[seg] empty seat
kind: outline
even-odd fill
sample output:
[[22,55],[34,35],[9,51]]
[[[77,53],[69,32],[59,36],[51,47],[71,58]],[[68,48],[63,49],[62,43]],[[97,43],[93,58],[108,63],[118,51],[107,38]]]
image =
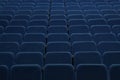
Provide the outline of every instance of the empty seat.
[[99,14],[89,14],[84,17],[89,20],[90,19],[99,19],[103,18],[103,16]]
[[120,65],[118,64],[114,65],[113,64],[110,68],[109,76],[110,80],[119,80],[120,78],[120,74],[119,76],[120,72]]
[[28,21],[24,19],[18,19],[20,20],[15,19],[17,20],[13,20],[10,22],[10,26],[27,26],[28,22]]
[[109,67],[114,64],[120,64],[120,59],[119,61],[120,56],[120,52],[118,51],[107,51],[109,52],[105,52],[103,56],[103,63],[108,67]]
[[100,10],[109,9],[113,9],[112,5],[99,5],[96,7]]
[[120,19],[118,18],[114,19],[110,19],[108,20],[108,24],[112,26],[116,25],[120,25]]
[[72,52],[73,54],[77,52],[86,51],[96,51],[97,49],[96,44],[92,41],[77,41],[73,43],[72,46]]
[[103,55],[104,52],[111,51],[120,51],[120,42],[116,41],[104,41],[99,43],[97,49],[98,47],[98,51],[100,51]]
[[77,67],[77,71],[76,76],[77,76],[77,80],[95,80],[93,79],[102,80],[107,80],[108,78],[107,74],[107,70],[105,66],[101,64],[96,65],[98,64],[90,64],[92,65],[87,64],[85,65],[80,65]]
[[0,42],[0,52],[11,52],[15,53],[18,52],[19,48],[19,47],[18,43],[14,42]]
[[95,25],[107,25],[107,21],[104,19],[90,19],[89,18],[88,23],[90,26]]
[[98,14],[99,14],[99,11],[97,10],[84,10],[84,14],[88,15],[91,14],[95,14],[93,15]]
[[2,26],[0,26],[0,33],[1,35],[4,31],[4,27]]
[[68,42],[63,41],[65,42],[48,42],[47,47],[47,52],[70,52],[71,48],[70,43]]
[[68,18],[69,20],[74,19],[84,19],[84,16],[81,14],[70,14],[72,15],[68,15]]
[[70,26],[69,28],[69,32],[70,34],[75,33],[89,33],[89,26],[85,25],[77,25],[75,26]]
[[67,11],[68,16],[69,15],[73,15],[71,14],[76,15],[79,14],[77,15],[82,14],[82,11],[80,10],[70,10],[72,11]]
[[6,33],[2,34],[0,41],[3,42],[16,42],[21,43],[22,41],[22,35],[20,34],[14,33],[16,34],[12,33]]
[[64,14],[62,15],[63,14],[59,15],[61,14],[57,15],[59,14],[54,15],[56,14],[52,15],[51,14],[50,19],[66,19],[66,16]]
[[17,52],[16,59],[16,64],[40,64],[38,65],[43,66],[43,54],[39,52],[19,52],[18,54]]
[[11,70],[11,74],[12,80],[42,80],[42,78],[41,67],[37,65],[15,65],[13,66],[12,66]]
[[6,52],[8,51],[4,52],[0,52],[0,65],[4,65],[10,68],[14,63],[15,65],[14,54],[11,52]]
[[73,80],[74,76],[73,72],[74,74],[73,69],[72,65],[62,64],[57,64],[59,65],[55,64],[57,65],[52,64],[54,65],[50,64],[45,66],[44,75],[45,80]]
[[52,33],[48,34],[47,42],[48,40],[48,42],[59,41],[69,41],[69,37],[68,34],[64,33]]
[[2,20],[2,19],[10,21],[12,19],[12,15],[8,14],[0,14],[0,20]]
[[24,36],[24,37],[23,41],[26,42],[44,42],[45,44],[46,40],[45,34],[39,33],[26,33]]
[[97,43],[101,42],[102,41],[117,41],[116,36],[114,34],[110,33],[97,33],[99,34],[95,34],[93,37],[94,41]]
[[22,45],[20,47],[20,51],[23,52],[39,52],[44,53],[45,49],[45,44],[42,42],[26,42],[22,43]]
[[92,34],[99,33],[110,33],[111,31],[111,27],[108,25],[92,25],[91,28],[91,30],[90,30]]
[[60,20],[56,19],[58,20],[54,19],[49,21],[51,22],[48,24],[53,25],[67,25],[67,24],[66,20],[62,19],[58,19]]
[[48,33],[68,33],[68,30],[66,26],[52,26],[48,27]]
[[26,20],[30,20],[30,16],[28,15],[18,14],[20,15],[15,15],[14,18],[16,20],[25,19]]
[[65,13],[65,11],[63,10],[51,10],[50,14],[53,15],[64,15]]
[[71,19],[73,20],[69,20],[68,23],[70,26],[77,25],[87,25],[87,23],[85,19]]
[[46,34],[47,32],[46,26],[28,26],[27,30],[25,31],[28,33],[41,33]]
[[2,26],[6,27],[9,23],[9,21],[4,19],[1,19],[0,22],[0,26]]
[[120,25],[113,25],[112,28],[112,32],[116,34],[119,34],[120,32]]
[[70,39],[71,37],[70,41],[72,42],[79,41],[92,41],[92,35],[88,33],[75,33],[71,34],[71,35]]
[[99,52],[93,51],[86,51],[82,52],[79,52],[75,53],[74,62],[75,67],[76,66],[80,64],[101,64],[102,62],[101,56]]
[[32,13],[34,15],[41,14],[48,15],[48,11],[46,10],[33,10]]
[[34,14],[31,18],[31,19],[35,19],[48,20],[49,19],[47,15],[43,14],[38,14],[40,15],[37,14],[35,16]]
[[72,64],[72,56],[70,52],[48,52],[45,57],[45,64]]
[[32,11],[31,13],[31,10],[18,10],[17,12],[16,10],[16,15],[22,15],[20,14],[25,15],[31,15]]
[[110,19],[120,18],[120,15],[118,14],[108,14],[104,15],[105,19],[109,20]]
[[46,20],[45,20],[34,19],[30,21],[29,26],[47,26],[48,25],[48,21]]
[[8,68],[6,66],[2,65],[0,65],[0,80],[8,80],[9,79],[8,76]]
[[107,14],[117,14],[117,12],[113,9],[102,9],[104,10],[100,10],[100,13],[104,15]]
[[25,27],[23,26],[7,26],[5,30],[5,33],[17,33],[24,34],[25,32]]

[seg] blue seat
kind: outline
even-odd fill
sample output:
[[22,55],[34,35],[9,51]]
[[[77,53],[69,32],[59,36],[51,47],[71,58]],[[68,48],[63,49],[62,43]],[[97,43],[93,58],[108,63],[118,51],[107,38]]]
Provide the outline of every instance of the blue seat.
[[90,19],[89,18],[88,23],[90,26],[95,25],[107,25],[107,21],[104,19]]
[[112,28],[112,32],[116,34],[119,34],[120,32],[120,25],[113,25]]
[[11,26],[27,26],[28,22],[27,20],[23,19],[13,19],[15,20],[11,20],[10,25]]
[[53,6],[52,5],[51,10],[65,10],[65,8],[61,6]]
[[12,15],[6,14],[0,14],[0,20],[6,20],[10,21],[12,19]]
[[52,26],[48,27],[48,33],[68,33],[68,31],[67,26]]
[[72,64],[72,56],[70,52],[48,52],[45,56],[45,64]]
[[40,14],[43,15],[41,14],[48,15],[48,11],[46,10],[33,10],[32,13],[34,15]]
[[111,33],[111,27],[108,25],[92,25],[90,30],[92,34],[101,33]]
[[17,12],[16,10],[16,15],[31,15],[32,13],[32,11],[30,10],[18,10]]
[[70,14],[72,15],[68,15],[68,18],[69,20],[74,19],[84,19],[84,16],[81,14]]
[[2,26],[0,26],[0,33],[1,35],[4,31],[4,27]]
[[0,10],[0,14],[12,15],[14,15],[15,11],[14,13],[14,10]]
[[91,41],[77,41],[73,43],[72,46],[72,52],[73,54],[77,52],[86,51],[96,51],[97,49],[95,42]]
[[66,33],[49,33],[47,39],[48,42],[61,41],[69,41],[69,35]]
[[73,67],[72,65],[64,64],[54,64],[56,65],[52,64],[47,65],[45,66],[44,75],[45,80],[73,80],[74,76]]
[[118,64],[114,65],[113,64],[110,68],[109,76],[110,80],[119,80],[120,78],[119,73],[120,75],[120,65]]
[[41,67],[37,65],[27,65],[23,64],[25,65],[16,65],[12,66],[11,70],[11,74],[12,80],[42,80],[42,78]]
[[94,41],[97,43],[101,42],[102,41],[117,41],[116,36],[114,34],[110,33],[97,33],[99,34],[95,34],[93,37]]
[[45,20],[34,19],[30,21],[29,26],[47,26],[48,25],[48,21],[46,20]]
[[104,10],[100,10],[100,13],[104,15],[107,14],[117,14],[117,12],[113,9],[102,9]]
[[65,13],[65,11],[63,10],[51,10],[50,14],[53,15],[64,15]]
[[83,5],[81,6],[83,10],[97,10],[96,6],[94,5]]
[[46,26],[28,26],[27,30],[25,31],[28,33],[40,33],[47,34],[47,30]]
[[18,20],[22,20],[20,19],[25,20],[30,20],[30,16],[28,15],[22,14],[18,14],[20,15],[15,15],[13,19]]
[[112,26],[116,25],[120,25],[120,18],[115,18],[117,19],[110,19],[108,20],[108,24]]
[[0,42],[0,52],[11,52],[15,53],[18,52],[19,48],[19,44],[15,42]]
[[105,52],[103,56],[103,63],[108,67],[109,67],[114,64],[120,64],[120,59],[119,61],[120,55],[120,51],[107,51],[109,52]]
[[84,17],[89,20],[90,19],[102,19],[104,17],[100,14],[89,14]]
[[15,33],[5,33],[3,34],[2,35],[0,41],[3,42],[16,42],[21,43],[22,42],[22,38],[23,38],[21,34]]
[[93,15],[98,14],[100,14],[98,10],[84,10],[84,12],[83,13],[87,15],[87,16],[91,14],[91,15],[95,14]]
[[36,14],[32,16],[31,19],[35,19],[48,20],[49,19],[48,16],[49,15],[41,14]]
[[113,6],[108,4],[109,5],[99,5],[96,7],[100,10],[111,9],[113,9]]
[[21,46],[20,47],[20,52],[39,52],[44,53],[45,51],[45,44],[42,42],[23,42]]
[[9,21],[4,19],[1,19],[0,22],[0,26],[2,26],[6,27],[9,23]]
[[70,43],[65,41],[61,41],[63,42],[48,42],[47,45],[47,52],[70,52],[71,48]]
[[67,25],[67,24],[66,20],[62,19],[54,19],[49,21],[51,22],[48,24],[53,25],[55,26],[56,25]]
[[2,65],[0,65],[0,80],[8,80],[8,68],[6,66]]
[[14,54],[11,52],[6,52],[8,51],[4,52],[0,52],[0,65],[4,65],[10,68],[11,66],[15,64]]
[[105,19],[109,20],[110,19],[120,18],[120,15],[118,14],[106,14],[104,15]]
[[40,64],[38,65],[43,66],[43,54],[39,52],[19,52],[18,54],[17,52],[16,59],[16,64]]
[[89,33],[89,26],[85,25],[73,25],[75,26],[70,26],[69,28],[69,32],[70,34],[75,33]]
[[101,80],[107,80],[108,78],[107,74],[107,70],[105,66],[106,65],[98,64],[86,64],[82,65],[78,65],[77,68],[77,73],[76,74],[77,78],[76,76],[77,80],[96,80],[94,79]]
[[101,42],[97,45],[98,51],[102,52],[100,53],[103,54],[104,52],[111,51],[120,51],[120,42],[118,41],[103,41]]
[[92,41],[92,35],[89,33],[75,33],[71,34],[71,35],[70,39],[71,37],[70,41],[72,42],[79,41]]
[[95,51],[86,51],[82,52],[79,52],[75,53],[74,58],[74,66],[76,66],[80,64],[101,64],[102,63],[102,59],[100,53]]
[[82,14],[82,11],[80,10],[70,10],[72,11],[67,11],[67,14],[70,15],[77,15]]
[[50,19],[54,20],[55,19],[66,19],[66,16],[63,14],[64,15],[60,14],[54,14],[50,16]]
[[117,35],[119,42],[120,40],[120,34],[119,32],[118,37]]
[[17,33],[24,34],[25,32],[25,27],[23,26],[7,26],[5,30],[5,33]]
[[24,36],[23,41],[26,42],[41,42],[45,43],[46,41],[46,39],[45,34],[39,33],[26,33]]
[[70,26],[79,25],[87,25],[87,23],[85,19],[72,19],[68,21],[68,23]]

